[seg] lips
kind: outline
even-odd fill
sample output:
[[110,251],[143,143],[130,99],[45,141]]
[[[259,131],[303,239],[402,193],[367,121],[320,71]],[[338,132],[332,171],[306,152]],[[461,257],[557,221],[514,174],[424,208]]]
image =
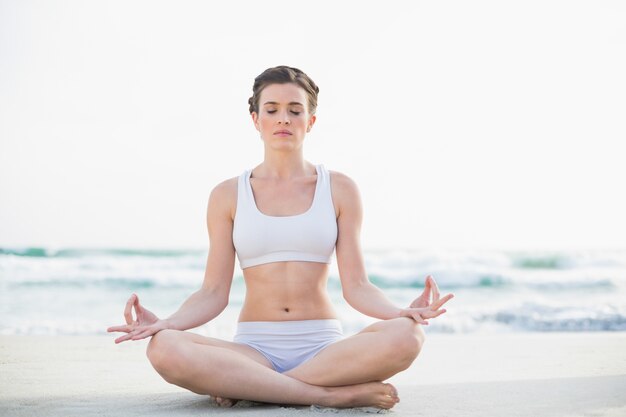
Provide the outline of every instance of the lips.
[[275,132],[274,131],[274,135],[284,136],[288,136],[293,134],[290,131],[286,130],[280,130]]

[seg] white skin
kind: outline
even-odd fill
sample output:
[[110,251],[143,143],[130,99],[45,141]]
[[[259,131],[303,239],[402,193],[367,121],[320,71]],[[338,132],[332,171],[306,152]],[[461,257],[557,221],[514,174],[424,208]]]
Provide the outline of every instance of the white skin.
[[[422,325],[446,312],[442,307],[454,295],[441,296],[435,280],[427,275],[423,292],[406,308],[396,306],[367,278],[360,243],[362,208],[357,186],[349,177],[331,170],[332,198],[337,218],[338,234],[336,245],[336,256],[344,298],[354,308],[364,314],[381,320],[352,336],[333,343],[308,361],[282,374],[275,371],[265,357],[249,346],[202,336],[184,331],[203,325],[218,316],[227,305],[234,271],[235,253],[232,236],[237,194],[237,177],[226,180],[213,189],[208,201],[207,221],[210,244],[203,285],[183,303],[179,310],[166,319],[161,319],[141,305],[135,293],[128,300],[124,313],[126,324],[109,328],[108,332],[125,332],[115,343],[152,337],[148,349],[148,356],[155,369],[169,382],[198,393],[212,395],[221,406],[232,406],[238,399],[285,404],[314,404],[337,407],[373,406],[390,409],[400,400],[394,386],[381,382],[409,367],[418,354],[424,341]],[[288,216],[305,212],[311,205],[317,180],[315,166],[303,159],[303,145],[305,137],[317,119],[308,109],[306,92],[295,84],[271,84],[262,90],[259,100],[259,112],[252,113],[252,120],[264,143],[265,160],[254,169],[250,180],[258,209],[269,216]],[[243,270],[246,287],[246,298],[238,321],[269,321],[329,319],[337,318],[326,290],[329,266],[323,263],[291,261],[258,265]]]

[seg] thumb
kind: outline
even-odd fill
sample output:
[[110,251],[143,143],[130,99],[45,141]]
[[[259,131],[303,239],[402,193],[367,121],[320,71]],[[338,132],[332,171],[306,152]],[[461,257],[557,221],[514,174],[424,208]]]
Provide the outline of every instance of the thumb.
[[425,280],[424,289],[422,295],[424,295],[429,296],[431,291],[432,284],[431,283],[431,275],[427,276]]
[[140,303],[138,295],[135,294],[135,299],[134,306],[137,314],[139,314],[142,310],[143,309]]

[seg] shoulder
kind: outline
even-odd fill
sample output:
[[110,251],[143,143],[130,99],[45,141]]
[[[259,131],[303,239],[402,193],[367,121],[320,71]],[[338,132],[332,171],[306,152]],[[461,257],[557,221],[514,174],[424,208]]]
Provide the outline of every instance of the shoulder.
[[347,175],[340,172],[336,171],[329,170],[333,192],[337,192],[339,196],[340,195],[349,194],[353,196],[359,193],[358,187],[356,183],[352,178]]
[[210,198],[222,198],[230,196],[233,194],[236,196],[238,184],[238,177],[232,177],[221,182],[216,185],[211,191]]
[[212,190],[209,197],[208,208],[209,213],[212,212],[227,212],[233,215],[236,206],[238,182],[238,177],[234,177],[223,181],[216,185]]
[[337,171],[329,171],[331,181],[332,197],[335,204],[338,215],[344,212],[356,210],[359,211],[361,206],[360,192],[356,183],[352,178],[347,175]]

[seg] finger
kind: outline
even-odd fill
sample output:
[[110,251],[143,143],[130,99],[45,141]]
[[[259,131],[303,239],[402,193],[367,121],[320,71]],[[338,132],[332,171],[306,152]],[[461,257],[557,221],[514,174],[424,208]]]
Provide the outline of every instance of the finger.
[[412,308],[417,307],[418,304],[425,303],[425,305],[429,305],[430,303],[430,293],[431,291],[429,282],[427,280],[424,285],[424,288],[422,292],[419,297],[412,302],[410,306]]
[[448,311],[445,309],[435,309],[431,306],[428,307],[412,309],[411,308],[410,314],[413,316],[418,315],[422,317],[422,319],[430,319],[438,316]]
[[431,289],[433,297],[434,302],[435,301],[439,300],[440,294],[440,292],[437,284],[431,274],[427,277],[427,281],[430,282]]
[[108,332],[128,332],[132,331],[131,326],[129,325],[121,325],[119,326],[113,326],[108,328],[107,331]]
[[132,294],[128,301],[127,301],[124,312],[124,316],[127,324],[129,325],[133,323],[132,311],[132,307],[135,302],[136,298],[136,294]]
[[430,275],[428,276],[427,277],[425,281],[423,294],[429,294],[431,291],[431,287],[432,285],[429,279]]
[[137,316],[143,311],[143,308],[140,303],[139,299],[137,295],[135,295],[136,299],[135,305],[135,309]]
[[433,310],[437,310],[440,308],[447,302],[451,299],[454,298],[454,294],[447,294],[447,295],[433,303],[431,306],[432,311]]
[[143,339],[154,334],[154,330],[150,328],[149,328],[141,332],[132,337],[132,340],[138,340]]
[[447,312],[447,310],[443,309],[435,311],[421,313],[421,316],[430,319],[435,318]]
[[433,303],[430,307],[431,310],[437,310],[441,308],[444,304],[454,297],[454,295],[452,294],[447,294],[447,295],[434,302]]
[[428,322],[419,314],[416,314],[412,315],[412,317],[417,323],[425,325],[428,325]]
[[115,339],[115,343],[118,344],[125,341],[130,340],[132,337],[132,332]]

